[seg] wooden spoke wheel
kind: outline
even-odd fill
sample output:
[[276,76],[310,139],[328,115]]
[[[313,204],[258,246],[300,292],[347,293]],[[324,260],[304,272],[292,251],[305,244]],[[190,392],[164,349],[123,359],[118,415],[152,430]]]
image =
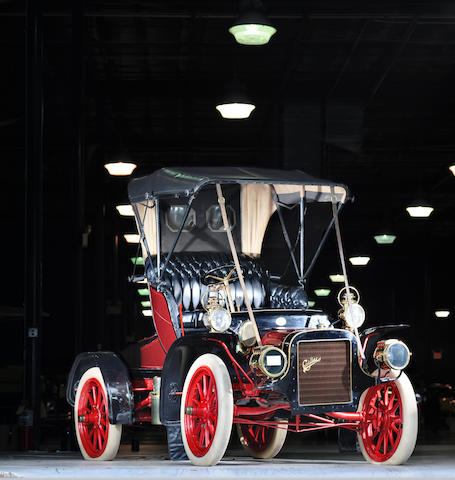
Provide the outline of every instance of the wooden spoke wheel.
[[283,447],[287,434],[287,430],[288,428],[286,420],[277,420],[282,423],[278,428],[268,427],[263,425],[251,424],[237,424],[237,430],[240,440],[242,446],[252,457],[264,459],[275,457]]
[[363,393],[359,405],[359,409],[365,417],[359,429],[358,436],[360,448],[365,459],[370,463],[381,464],[397,465],[405,462],[413,452],[416,442],[418,423],[417,408],[414,390],[407,376],[403,372],[400,377],[396,380],[371,387]]
[[187,374],[182,395],[181,410],[181,417],[182,438],[187,455],[193,464],[205,466],[215,465],[223,456],[227,447],[231,433],[233,417],[233,398],[231,381],[226,366],[220,358],[212,354],[204,354],[195,361]]
[[77,439],[83,457],[88,460],[111,460],[116,457],[120,442],[122,429],[122,425],[114,425],[109,423],[107,392],[103,377],[99,368],[96,367],[88,369],[82,376],[76,394],[74,410],[74,415]]

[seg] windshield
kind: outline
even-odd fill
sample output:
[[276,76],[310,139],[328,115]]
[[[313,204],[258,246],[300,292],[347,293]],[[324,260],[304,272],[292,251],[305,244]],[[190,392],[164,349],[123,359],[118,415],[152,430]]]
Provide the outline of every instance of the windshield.
[[[280,277],[282,282],[288,284],[296,284],[298,281],[297,275],[292,263],[287,245],[284,238],[281,225],[276,211],[271,218],[265,233],[262,249],[261,257],[264,264],[270,272],[272,276]],[[310,264],[320,244],[324,234],[332,219],[332,208],[330,203],[311,203],[306,206],[304,224],[304,266],[306,270]],[[299,233],[299,209],[297,205],[291,209],[282,209],[282,214],[291,244],[294,248],[297,264],[300,264]]]

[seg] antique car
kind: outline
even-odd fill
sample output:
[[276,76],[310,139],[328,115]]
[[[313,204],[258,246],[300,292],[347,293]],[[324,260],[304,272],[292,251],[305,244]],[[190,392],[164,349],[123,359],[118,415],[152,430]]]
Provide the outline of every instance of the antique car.
[[[110,352],[90,352],[77,355],[68,379],[67,400],[73,406],[77,440],[85,460],[109,460],[117,456],[123,425],[152,423],[166,426],[170,459],[188,459],[195,465],[216,465],[225,454],[234,424],[242,446],[250,456],[263,459],[275,457],[283,446],[288,431],[301,432],[338,428],[356,438],[364,458],[372,464],[398,465],[406,461],[414,450],[418,423],[416,401],[412,385],[403,371],[410,361],[410,350],[393,333],[406,325],[388,325],[361,330],[365,317],[357,289],[349,285],[338,219],[339,212],[352,195],[344,185],[310,176],[304,172],[232,167],[163,168],[146,177],[131,180],[128,190],[137,225],[144,262],[144,276],[134,273],[133,280],[146,280],[151,304],[154,335],[139,341],[137,364],[126,363],[120,355]],[[340,264],[344,277],[344,286],[337,296],[341,308],[336,316],[308,306],[306,283],[331,231],[335,231]],[[269,275],[262,243],[272,217],[281,229],[296,280],[294,285],[282,285],[280,277]],[[312,232],[309,217],[323,208],[329,216],[315,246],[311,248],[308,240]],[[287,211],[295,212],[294,237],[284,219]],[[269,255],[282,258],[282,252],[267,250]]]

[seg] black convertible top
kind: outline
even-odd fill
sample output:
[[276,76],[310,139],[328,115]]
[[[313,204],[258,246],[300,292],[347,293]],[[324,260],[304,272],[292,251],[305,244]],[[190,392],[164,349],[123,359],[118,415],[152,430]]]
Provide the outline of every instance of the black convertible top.
[[194,194],[202,187],[211,183],[230,184],[228,183],[247,184],[251,183],[268,184],[302,185],[309,186],[338,187],[345,191],[346,198],[349,198],[349,189],[342,184],[320,179],[298,170],[285,170],[241,167],[164,167],[147,176],[131,180],[128,186],[129,199],[132,204],[144,201],[148,199],[173,196],[188,196]]

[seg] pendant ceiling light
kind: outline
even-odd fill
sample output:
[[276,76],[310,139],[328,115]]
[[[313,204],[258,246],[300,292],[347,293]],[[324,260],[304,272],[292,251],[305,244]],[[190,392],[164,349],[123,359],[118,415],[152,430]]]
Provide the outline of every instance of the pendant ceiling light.
[[223,118],[230,119],[244,119],[249,117],[251,113],[255,108],[255,106],[245,93],[245,86],[237,80],[235,80],[227,84],[226,89],[226,93],[216,108],[220,113]]
[[315,301],[313,300],[308,300],[308,307],[313,308],[315,305]]
[[446,318],[450,315],[450,311],[448,310],[439,310],[435,311],[435,316],[439,318]]
[[318,288],[314,290],[315,295],[319,297],[326,297],[330,295],[331,291],[330,289],[326,288]]
[[374,236],[374,238],[377,244],[382,245],[393,244],[397,237],[393,234],[387,231],[382,231],[384,232],[379,233]]
[[130,259],[133,264],[138,265],[144,265],[144,261],[143,257],[133,257]]
[[247,4],[247,6],[229,29],[230,32],[238,43],[244,45],[264,45],[268,43],[270,39],[276,32],[276,27],[275,29],[266,15],[265,15],[262,2],[258,0],[250,0]]
[[368,264],[370,260],[370,257],[365,255],[357,255],[349,258],[350,263],[354,266],[364,266]]
[[409,205],[406,209],[411,217],[420,218],[426,218],[430,216],[434,209],[427,201],[423,200],[416,200]]
[[116,162],[114,163],[109,163],[104,165],[104,166],[111,176],[126,176],[131,175],[134,170],[137,166],[136,164],[127,162]]
[[452,164],[449,168],[454,176],[455,176],[455,163],[453,166]]
[[133,208],[131,205],[127,204],[122,204],[124,205],[117,205],[116,208],[120,215],[125,216],[134,216],[134,213]]
[[340,274],[333,274],[329,275],[331,282],[336,283],[343,283],[344,281],[344,275]]
[[127,243],[139,243],[140,239],[140,235],[138,234],[125,234],[123,235]]

